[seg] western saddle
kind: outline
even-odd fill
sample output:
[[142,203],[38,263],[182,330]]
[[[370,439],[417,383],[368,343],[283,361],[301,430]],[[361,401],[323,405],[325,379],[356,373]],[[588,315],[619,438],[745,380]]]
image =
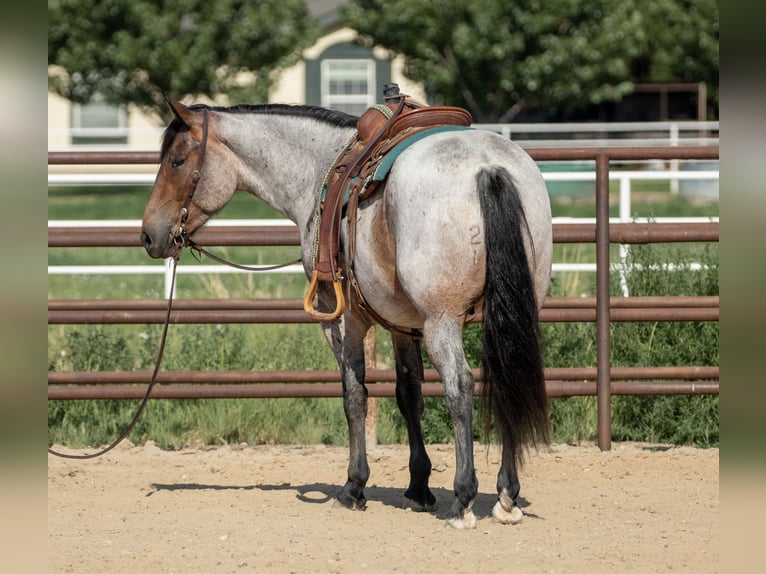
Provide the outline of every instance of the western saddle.
[[[386,323],[366,305],[353,276],[353,264],[356,222],[356,208],[359,200],[367,198],[383,183],[394,159],[403,148],[417,140],[416,135],[425,136],[425,131],[446,126],[470,126],[473,119],[467,110],[450,106],[425,106],[400,93],[397,83],[384,85],[384,103],[370,107],[358,120],[357,130],[349,142],[341,151],[327,173],[319,193],[316,215],[317,221],[313,249],[313,268],[311,281],[304,298],[304,309],[314,319],[325,322],[337,319],[345,310],[345,299],[343,289],[344,270],[339,261],[339,240],[341,221],[345,214],[348,226],[349,254],[345,269],[363,307],[386,328]],[[313,308],[319,282],[332,282],[337,305],[334,311],[326,313]],[[391,151],[388,161],[384,162]]]

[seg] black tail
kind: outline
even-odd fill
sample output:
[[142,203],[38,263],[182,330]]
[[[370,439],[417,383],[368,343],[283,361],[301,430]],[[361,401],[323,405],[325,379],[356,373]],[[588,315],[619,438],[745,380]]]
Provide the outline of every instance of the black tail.
[[530,233],[519,194],[508,172],[502,168],[487,168],[478,173],[478,186],[485,229],[485,240],[487,249],[483,339],[483,378],[484,382],[483,407],[487,429],[494,427],[499,433],[504,445],[512,454],[517,464],[521,465],[526,447],[548,442],[548,415],[534,283],[524,246],[524,234]]

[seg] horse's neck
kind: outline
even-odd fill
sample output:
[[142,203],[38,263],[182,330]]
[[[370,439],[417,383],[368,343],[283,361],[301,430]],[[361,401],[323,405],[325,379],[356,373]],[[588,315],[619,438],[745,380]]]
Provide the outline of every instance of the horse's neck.
[[285,215],[304,229],[315,212],[317,195],[328,170],[342,147],[346,144],[353,133],[353,129],[335,127],[328,124],[300,117],[253,113],[235,117],[225,135],[228,144],[242,162],[239,189],[252,193]]

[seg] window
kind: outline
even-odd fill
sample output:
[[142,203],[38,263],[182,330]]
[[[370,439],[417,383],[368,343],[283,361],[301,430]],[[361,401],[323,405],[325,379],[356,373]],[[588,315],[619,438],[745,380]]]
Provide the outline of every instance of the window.
[[125,106],[117,106],[103,102],[96,101],[86,104],[73,104],[72,111],[72,144],[127,144],[127,114]]
[[360,115],[369,107],[376,103],[375,62],[372,60],[352,59],[328,59],[322,61],[321,75],[322,89],[321,106],[346,112],[355,115]]
[[360,116],[369,107],[382,100],[382,87],[391,80],[391,60],[387,58],[378,59],[369,48],[350,42],[340,42],[330,46],[316,59],[306,59],[306,104],[325,107]]

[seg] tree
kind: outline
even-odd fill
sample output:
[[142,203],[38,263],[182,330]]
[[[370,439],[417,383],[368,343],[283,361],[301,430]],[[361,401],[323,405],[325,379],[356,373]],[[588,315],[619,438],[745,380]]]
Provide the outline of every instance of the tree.
[[[655,47],[678,51],[672,44],[676,27],[660,26],[652,18],[663,11],[657,7],[667,3],[677,5],[694,4],[693,0],[516,0],[351,0],[343,9],[343,22],[357,30],[366,44],[382,46],[405,56],[405,75],[425,85],[431,102],[465,106],[478,122],[507,122],[525,107],[562,113],[621,98],[632,91],[634,66],[638,60],[659,61],[660,55],[649,52]],[[717,31],[718,5],[707,17],[715,20],[716,38],[707,43],[715,45],[717,70]],[[695,21],[688,18],[676,26],[694,26]],[[653,35],[660,32],[664,35],[660,43]],[[685,12],[681,9],[674,12],[679,17]],[[692,50],[690,41],[683,49]],[[668,53],[667,60],[678,56]],[[698,0],[712,3],[716,0]]]
[[179,99],[185,96],[212,98],[225,93],[231,101],[265,102],[278,71],[297,62],[304,48],[314,42],[318,35],[318,26],[308,16],[304,0],[215,0],[168,0],[161,2],[146,0],[48,0],[48,47],[49,89],[75,102],[86,103],[97,97],[114,104],[133,103],[160,121],[166,112],[165,93]]
[[708,101],[712,117],[718,119],[719,87],[719,15],[718,0],[652,0],[642,3],[642,16],[650,31],[646,49],[633,61],[631,75],[636,82],[705,82],[708,90]]

